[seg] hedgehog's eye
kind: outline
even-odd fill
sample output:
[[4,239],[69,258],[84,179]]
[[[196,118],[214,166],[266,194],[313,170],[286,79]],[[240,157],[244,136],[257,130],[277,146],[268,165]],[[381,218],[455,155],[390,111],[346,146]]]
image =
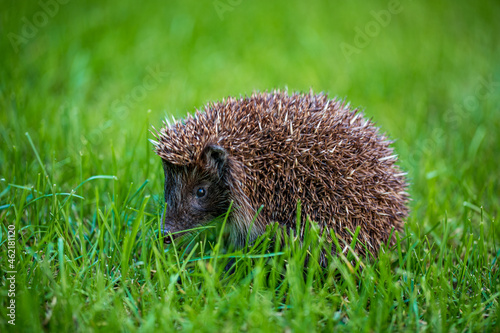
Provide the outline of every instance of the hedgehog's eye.
[[207,191],[206,190],[206,189],[201,187],[196,190],[195,194],[197,198],[201,198],[205,196]]

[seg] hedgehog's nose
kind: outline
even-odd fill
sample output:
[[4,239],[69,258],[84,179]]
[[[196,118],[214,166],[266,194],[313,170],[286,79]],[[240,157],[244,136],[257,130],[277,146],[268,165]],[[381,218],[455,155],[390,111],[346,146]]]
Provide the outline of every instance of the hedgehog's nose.
[[172,239],[176,239],[177,234],[173,234],[168,230],[170,229],[166,228],[167,230],[163,232],[164,238],[164,243],[166,244],[170,244],[172,243]]
[[175,236],[170,233],[170,228],[168,227],[164,224],[162,224],[162,233],[164,237],[164,243],[169,244],[171,244],[173,236]]
[[166,225],[164,218],[164,215],[165,213],[163,209],[161,216],[161,232],[164,236],[170,232],[169,228]]
[[164,237],[164,243],[169,244],[173,243],[172,242],[172,238],[176,235],[170,235],[171,229],[170,231],[170,227],[167,226],[167,224],[164,219],[164,211],[162,212],[161,221],[161,230],[162,234]]

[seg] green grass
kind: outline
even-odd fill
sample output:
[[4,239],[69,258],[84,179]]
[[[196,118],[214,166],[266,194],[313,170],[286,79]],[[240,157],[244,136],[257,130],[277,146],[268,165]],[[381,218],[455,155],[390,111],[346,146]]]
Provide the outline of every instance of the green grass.
[[[363,2],[220,1],[171,3],[156,1],[139,3],[75,1],[51,7],[44,22],[42,6],[36,1],[3,2],[0,16],[0,216],[1,248],[0,331],[273,331],[457,331],[500,331],[499,314],[500,284],[500,230],[498,219],[500,203],[500,36],[499,5],[496,1],[470,2],[434,2],[402,1],[384,24],[376,23],[374,13],[391,8],[387,1]],[[395,248],[387,248],[376,261],[355,257],[352,253],[328,258],[328,269],[317,267],[315,259],[320,249],[337,245],[319,242],[313,226],[302,247],[290,237],[281,250],[271,244],[272,230],[245,251],[228,251],[217,234],[185,246],[165,247],[158,233],[164,172],[148,141],[150,124],[159,127],[164,116],[181,117],[208,102],[225,96],[286,87],[291,91],[324,91],[358,105],[397,141],[394,145],[411,180],[411,214]],[[8,230],[15,227],[14,247],[15,297],[9,297],[10,273]],[[8,324],[7,306],[15,299],[16,326]],[[233,275],[224,269],[230,259],[237,263]],[[346,57],[342,49],[347,43],[357,51]],[[367,27],[370,37],[356,36]]]

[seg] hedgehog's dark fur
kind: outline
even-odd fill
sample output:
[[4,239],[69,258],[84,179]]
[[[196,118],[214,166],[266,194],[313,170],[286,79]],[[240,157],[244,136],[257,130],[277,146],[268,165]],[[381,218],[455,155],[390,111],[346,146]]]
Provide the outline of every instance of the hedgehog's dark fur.
[[[275,221],[288,228],[295,228],[297,201],[301,201],[303,219],[309,216],[324,230],[333,230],[339,238],[350,244],[356,226],[361,226],[358,240],[365,243],[370,252],[377,254],[381,243],[387,242],[392,230],[401,230],[408,211],[405,175],[395,164],[397,158],[390,146],[391,141],[356,109],[352,110],[344,101],[328,99],[324,94],[294,94],[290,96],[285,92],[274,91],[270,93],[257,93],[245,98],[229,98],[206,106],[203,112],[197,111],[194,116],[165,127],[155,134],[156,153],[163,159],[165,174],[165,198],[167,205],[163,222],[167,231],[174,232],[202,225],[226,211],[232,199],[234,206],[227,224],[231,227],[231,239],[237,244],[243,244],[249,235],[250,242],[264,231],[266,225]],[[359,253],[365,253],[364,247],[358,242],[355,249]],[[264,207],[252,226],[257,210],[262,204]],[[197,193],[204,193],[209,192],[202,202]]]

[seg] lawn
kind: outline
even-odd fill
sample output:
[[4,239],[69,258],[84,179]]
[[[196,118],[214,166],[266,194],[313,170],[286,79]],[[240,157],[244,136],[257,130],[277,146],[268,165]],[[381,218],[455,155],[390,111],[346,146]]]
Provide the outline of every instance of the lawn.
[[[222,332],[247,331],[293,332],[334,331],[428,331],[433,332],[500,331],[500,228],[498,219],[500,202],[500,4],[496,1],[341,1],[149,1],[145,2],[53,0],[0,2],[0,221],[0,309],[0,332],[172,331]],[[348,253],[328,258],[328,268],[319,267],[314,259],[322,247],[337,246],[323,241],[312,224],[302,246],[290,236],[283,247],[272,246],[273,228],[246,249],[232,250],[225,245],[222,229],[202,234],[189,245],[166,246],[159,234],[159,217],[162,207],[163,171],[149,141],[151,126],[160,127],[164,117],[183,117],[211,101],[275,88],[328,93],[364,110],[394,141],[401,168],[408,172],[411,213],[395,247],[385,246],[376,260]],[[224,269],[229,260],[236,262],[234,271]]]

